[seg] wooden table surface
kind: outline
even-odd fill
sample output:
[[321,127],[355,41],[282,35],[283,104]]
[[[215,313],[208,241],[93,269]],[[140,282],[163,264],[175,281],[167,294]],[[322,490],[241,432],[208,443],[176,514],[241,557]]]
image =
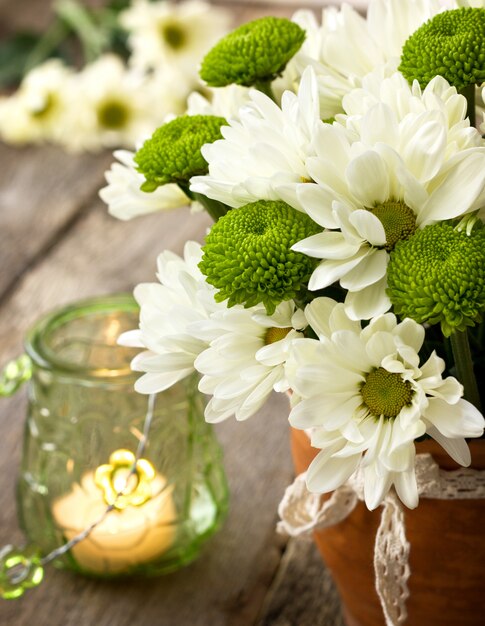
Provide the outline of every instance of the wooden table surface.
[[[225,527],[208,543],[200,559],[181,571],[155,579],[99,582],[48,567],[43,584],[15,601],[0,601],[0,626],[342,626],[339,603],[332,584],[311,542],[289,542],[275,534],[278,504],[293,475],[288,441],[287,402],[283,396],[275,396],[259,414],[243,424],[230,419],[216,428],[225,452],[225,464],[230,484],[231,508]],[[21,352],[24,333],[41,313],[83,297],[131,290],[138,282],[155,280],[155,257],[165,247],[180,253],[187,238],[200,240],[209,220],[203,215],[190,215],[187,209],[150,216],[126,223],[110,218],[97,193],[112,158],[110,154],[70,156],[53,147],[12,148],[0,144],[0,365]],[[11,399],[0,399],[0,546],[10,542],[22,546],[23,538],[17,524],[15,505],[15,478],[19,464],[26,399],[24,392]],[[2,30],[47,23],[49,16],[48,0],[0,0],[0,24]],[[228,0],[237,22],[265,14],[291,15],[292,7],[266,7],[254,2],[244,6]]]

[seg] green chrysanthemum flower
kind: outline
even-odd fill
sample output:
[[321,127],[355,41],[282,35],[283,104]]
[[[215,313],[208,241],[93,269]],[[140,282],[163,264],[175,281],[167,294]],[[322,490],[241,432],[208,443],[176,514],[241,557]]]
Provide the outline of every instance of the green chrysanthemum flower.
[[423,88],[437,75],[442,75],[451,84],[460,90],[472,84],[479,84],[485,81],[485,8],[461,8],[440,13],[419,28],[404,44],[399,70],[410,82],[417,79]]
[[207,115],[195,115],[193,116],[181,116],[163,125],[155,131],[151,138],[145,142],[141,149],[136,153],[135,158],[139,171],[145,176],[146,181],[141,187],[144,192],[154,191],[158,187],[168,183],[187,184],[192,176],[206,174],[208,170],[208,165],[201,153],[202,146],[222,138],[220,127],[227,124],[225,118]]
[[391,255],[388,270],[388,293],[397,315],[411,318],[419,323],[440,324],[444,335],[448,336],[455,331],[462,331],[480,321],[485,305],[485,228],[474,229],[469,236],[465,231],[458,231],[448,224],[441,223],[428,226],[414,235],[406,241],[399,242]]
[[305,38],[305,31],[295,23],[283,18],[269,17],[264,17],[243,25],[225,37],[212,48],[202,61],[200,76],[209,85],[215,87],[225,86],[233,83],[246,86],[250,86],[271,81],[283,72],[288,62],[300,48]]
[[259,201],[231,211],[215,224],[207,237],[199,267],[209,283],[219,289],[215,297],[218,303],[228,299],[228,307],[242,303],[247,308],[262,302],[265,306],[267,313],[271,315],[279,303],[296,297],[305,286],[318,261],[290,249],[296,242],[322,231],[320,227],[306,215],[297,211],[282,201]]

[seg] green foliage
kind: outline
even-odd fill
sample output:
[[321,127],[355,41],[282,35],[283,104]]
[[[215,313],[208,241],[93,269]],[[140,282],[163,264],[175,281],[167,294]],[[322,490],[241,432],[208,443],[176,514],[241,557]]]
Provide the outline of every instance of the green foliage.
[[485,305],[485,228],[474,229],[469,235],[464,231],[457,231],[447,222],[428,226],[414,235],[406,241],[399,242],[391,254],[388,269],[388,292],[396,314],[402,317],[410,317],[419,323],[440,324],[443,334],[448,337],[456,330],[461,331],[480,322]]
[[30,31],[16,33],[4,38],[0,43],[0,89],[15,87],[30,70],[50,58],[60,58],[69,64],[75,65],[79,61],[80,49],[85,62],[92,61],[105,51],[111,51],[124,58],[128,58],[128,51],[126,43],[126,35],[118,23],[118,13],[129,6],[129,0],[113,0],[104,4],[102,8],[92,9],[75,0],[59,0],[54,7],[55,17],[48,29],[43,34]]
[[440,13],[423,25],[408,39],[404,45],[399,69],[410,83],[416,79],[423,88],[437,75],[441,75],[459,90],[473,84],[480,84],[485,81],[485,8],[461,8]]
[[24,74],[25,67],[30,56],[37,45],[39,38],[35,33],[27,32],[22,32],[15,35],[0,42],[0,88],[12,87],[21,81]]
[[201,153],[202,146],[222,138],[220,128],[227,123],[225,118],[207,115],[198,115],[190,116],[186,115],[177,118],[159,127],[136,154],[134,158],[139,170],[145,177],[146,181],[142,186],[142,190],[148,192],[154,191],[157,187],[165,184],[172,183],[187,185],[191,177],[197,175],[205,175],[208,171],[208,165]]
[[233,83],[246,86],[252,86],[258,83],[271,81],[283,72],[288,62],[300,48],[305,38],[305,31],[295,23],[283,18],[269,17],[264,17],[243,25],[225,37],[209,51],[202,62],[200,73],[201,78],[209,85],[215,87],[225,86]]
[[228,307],[238,304],[250,307],[263,302],[268,314],[272,314],[278,304],[284,301],[297,298],[306,287],[309,279],[318,261],[290,249],[294,244],[307,237],[320,232],[321,228],[306,215],[294,209],[282,201],[266,201],[262,200],[231,211],[217,222],[212,228],[203,247],[203,256],[199,266],[208,283],[217,288],[216,301],[221,302],[228,299]]

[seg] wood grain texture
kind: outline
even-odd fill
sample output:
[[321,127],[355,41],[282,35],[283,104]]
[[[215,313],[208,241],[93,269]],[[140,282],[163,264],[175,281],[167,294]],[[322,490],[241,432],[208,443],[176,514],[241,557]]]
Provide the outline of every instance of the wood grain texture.
[[[52,10],[53,0],[0,0],[0,32],[5,33],[10,33],[21,30],[43,31],[48,27],[52,19]],[[105,4],[105,0],[82,0],[82,4],[93,7],[101,6]]]
[[269,591],[257,626],[345,626],[340,609],[340,599],[333,582],[323,563],[320,555],[314,543],[308,540],[299,540],[291,539],[288,544],[282,559],[278,573]]
[[110,154],[72,156],[55,147],[33,147],[19,148],[0,145],[0,298],[15,284],[19,276],[62,236],[84,209],[87,202],[102,185],[104,171],[112,160]]

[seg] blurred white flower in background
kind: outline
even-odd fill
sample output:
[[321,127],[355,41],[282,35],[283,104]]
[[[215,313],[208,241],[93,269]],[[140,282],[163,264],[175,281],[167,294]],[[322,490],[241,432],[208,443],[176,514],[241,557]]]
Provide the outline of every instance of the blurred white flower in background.
[[114,55],[108,54],[101,57],[93,63],[88,65],[70,81],[69,90],[70,101],[67,126],[70,130],[61,138],[61,142],[66,149],[76,152],[83,150],[97,150],[102,147],[133,146],[141,136],[151,133],[160,124],[167,113],[173,109],[169,85],[166,85],[167,96],[165,100],[159,100],[150,85],[152,78],[141,73],[127,69],[120,58]]
[[32,142],[53,141],[58,140],[65,130],[66,116],[69,106],[69,90],[70,80],[73,72],[60,61],[51,59],[29,72],[14,95],[0,99],[0,136],[6,141],[17,144]]
[[[213,44],[227,32],[230,20],[228,12],[198,0],[176,3],[161,1],[134,0],[130,8],[122,12],[119,19],[128,32],[129,44],[133,52],[127,66],[121,58],[113,54],[102,55],[79,71],[69,68],[58,60],[50,60],[30,71],[14,94],[0,99],[0,137],[8,142],[17,144],[48,141],[61,144],[69,152],[97,151],[106,147],[119,148],[133,148],[140,138],[149,135],[171,115],[175,116],[185,112],[189,93],[203,87],[198,77],[198,64]],[[217,108],[229,108],[234,112],[242,102],[242,89],[231,89],[217,94]]]
[[146,0],[134,0],[132,6],[121,14],[120,19],[122,25],[129,33],[128,41],[132,54],[130,60],[131,66],[145,70],[153,69],[165,64],[172,64],[184,72],[180,80],[191,78],[196,82],[198,65],[205,54],[228,30],[230,23],[229,14],[225,10],[216,8],[205,2],[194,0],[178,4],[170,2],[150,2]]

